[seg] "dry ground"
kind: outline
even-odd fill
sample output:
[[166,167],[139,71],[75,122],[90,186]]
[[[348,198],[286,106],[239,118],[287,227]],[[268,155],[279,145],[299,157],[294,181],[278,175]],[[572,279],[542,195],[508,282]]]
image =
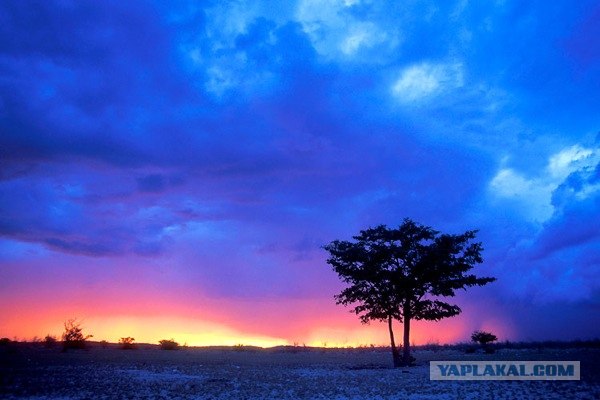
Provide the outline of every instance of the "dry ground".
[[[117,348],[94,348],[63,353],[58,349],[46,349],[40,346],[15,345],[0,349],[0,399],[26,398],[31,399],[317,399],[585,399],[600,399],[600,349],[570,349],[514,350],[504,349],[493,355],[477,354],[465,354],[457,350],[416,350],[417,366],[406,369],[390,369],[391,357],[387,351],[366,349],[348,350],[326,349],[311,349],[294,352],[289,349],[213,349],[191,348],[174,351],[166,351],[155,348],[140,348],[136,350],[121,350]],[[582,381],[487,381],[483,382],[463,381],[429,381],[429,360],[581,360]]]

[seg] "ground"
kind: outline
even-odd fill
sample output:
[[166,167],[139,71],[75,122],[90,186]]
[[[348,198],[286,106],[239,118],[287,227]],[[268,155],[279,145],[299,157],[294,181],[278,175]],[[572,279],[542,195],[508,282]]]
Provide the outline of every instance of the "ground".
[[[600,349],[501,349],[495,354],[467,354],[459,350],[415,350],[416,366],[402,369],[391,369],[391,355],[382,349],[295,349],[287,348],[262,350],[250,348],[236,348],[214,349],[188,348],[172,351],[142,346],[135,350],[122,350],[114,347],[104,348],[98,347],[61,353],[59,348],[47,349],[40,345],[13,345],[0,349],[0,398],[5,399],[234,399],[594,399],[600,398]],[[431,360],[581,360],[581,381],[429,381],[429,364]]]

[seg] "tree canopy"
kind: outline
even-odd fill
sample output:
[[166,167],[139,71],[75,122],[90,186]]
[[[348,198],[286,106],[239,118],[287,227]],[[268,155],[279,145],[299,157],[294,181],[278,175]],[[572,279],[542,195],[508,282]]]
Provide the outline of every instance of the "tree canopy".
[[393,319],[404,323],[404,364],[409,362],[408,334],[411,320],[427,320],[436,321],[459,314],[461,310],[458,305],[447,302],[445,298],[454,297],[456,290],[474,286],[482,286],[496,279],[489,277],[479,277],[469,272],[474,266],[482,262],[482,244],[474,241],[477,232],[472,230],[457,235],[441,233],[406,218],[398,228],[389,228],[383,225],[363,230],[350,241],[335,240],[323,247],[330,255],[327,262],[348,286],[335,296],[337,304],[353,307],[352,312],[356,313],[364,324],[372,320],[388,321],[395,364],[399,364],[395,351],[391,323]]

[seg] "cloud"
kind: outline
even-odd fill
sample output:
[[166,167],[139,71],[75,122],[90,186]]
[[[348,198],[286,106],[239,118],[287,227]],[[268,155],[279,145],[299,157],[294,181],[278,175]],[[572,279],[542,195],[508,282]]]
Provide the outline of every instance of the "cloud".
[[[597,130],[597,76],[592,58],[559,49],[574,32],[579,40],[589,31],[584,3],[523,7],[507,2],[501,7],[483,2],[448,2],[302,1],[296,2],[122,3],[45,3],[33,8],[15,1],[0,3],[0,231],[0,256],[58,271],[66,257],[82,268],[75,281],[93,280],[98,272],[87,265],[115,265],[114,270],[128,271],[129,262],[141,264],[138,274],[153,277],[143,284],[171,295],[170,284],[185,282],[193,293],[206,293],[215,298],[276,298],[284,307],[288,298],[329,298],[340,284],[324,263],[319,245],[338,238],[347,238],[366,226],[384,223],[391,225],[408,216],[439,229],[457,232],[478,227],[486,248],[484,269],[496,273],[499,302],[532,296],[538,304],[572,300],[586,306],[597,299],[598,231],[590,221],[598,220],[598,145],[587,137]],[[22,264],[11,264],[11,274],[20,274]],[[581,24],[583,34],[570,31]]]
[[[280,25],[264,18],[258,18],[249,22],[245,30],[236,35],[229,45],[206,50],[202,54],[201,61],[196,64],[193,70],[200,71],[204,78],[203,88],[217,101],[240,101],[250,97],[263,97],[278,93],[289,80],[301,72],[311,71],[309,67],[314,61],[314,51],[296,23],[290,22]],[[195,46],[205,47],[197,42]],[[289,52],[290,48],[294,48],[294,52]],[[207,42],[206,37],[202,41]]]
[[556,187],[544,180],[528,179],[511,169],[507,168],[499,171],[490,183],[490,187],[494,194],[500,198],[511,199],[517,201],[523,212],[526,217],[533,221],[543,222],[552,216],[554,209],[551,203],[551,195],[553,190]]
[[[138,186],[139,182],[128,176],[120,176],[117,170],[110,168],[100,171],[80,164],[77,169],[48,166],[44,170],[2,182],[0,186],[0,235],[22,242],[41,244],[54,251],[91,256],[105,256],[116,257],[128,254],[140,254],[161,253],[171,242],[171,238],[175,233],[170,227],[200,219],[213,219],[215,215],[208,211],[190,218],[185,211],[189,206],[183,200],[179,201],[178,196],[171,198],[163,191],[166,197],[156,204],[154,196],[157,190],[166,188],[162,175],[147,175],[142,181],[142,192]],[[15,202],[13,198],[21,199]]]
[[548,168],[547,168],[553,179],[563,179],[578,170],[583,170],[584,172],[595,167],[598,162],[600,162],[600,148],[593,149],[585,148],[579,145],[574,145],[574,146],[564,149],[558,153],[551,156],[549,160]]
[[536,179],[527,179],[520,177],[506,180],[506,175],[495,175],[496,183],[503,182],[506,186],[496,185],[494,189],[498,195],[515,197],[520,202],[535,207],[535,203],[548,207],[536,222],[536,228],[530,235],[521,235],[520,239],[498,264],[499,268],[506,268],[511,272],[505,274],[505,290],[518,297],[528,296],[534,303],[546,304],[556,302],[569,302],[594,301],[600,288],[600,261],[594,249],[600,246],[600,229],[593,223],[600,215],[600,187],[599,182],[600,160],[597,148],[575,145],[566,148],[550,156],[544,174]]
[[[592,173],[600,161],[600,148],[586,148],[577,144],[562,150],[550,156],[544,170],[533,177],[527,177],[510,168],[501,168],[490,182],[490,189],[497,198],[510,199],[515,201],[522,207],[526,217],[532,221],[543,222],[552,217],[556,211],[557,202],[553,200],[553,196],[569,176],[573,174],[588,176]],[[577,190],[577,197],[586,197],[600,189],[596,184],[587,184]]]
[[[392,57],[401,42],[401,36],[397,28],[390,25],[381,15],[381,10],[373,8],[371,2],[353,1],[302,0],[298,3],[295,18],[299,21],[317,52],[326,59],[344,62],[353,62],[366,63],[381,62]],[[358,13],[354,10],[368,7],[371,12]]]
[[348,56],[352,56],[364,48],[369,48],[380,45],[388,41],[388,34],[379,30],[373,23],[361,23],[355,25],[351,30],[340,46],[342,53]]
[[412,65],[407,67],[402,70],[398,79],[394,84],[392,89],[393,93],[399,101],[405,104],[413,104],[421,101],[428,100],[452,90],[462,87],[464,83],[464,74],[462,64],[458,63],[440,63],[436,64],[426,63]]
[[0,67],[5,77],[2,83],[2,109],[5,116],[0,122],[1,129],[5,132],[0,139],[4,162],[9,164],[60,159],[66,156],[92,158],[118,164],[139,164],[151,161],[151,156],[136,138],[149,132],[158,124],[178,113],[177,99],[190,93],[188,87],[171,63],[170,51],[171,35],[153,7],[113,3],[89,5],[77,3],[62,3],[56,7],[49,2],[39,6],[34,16],[28,6],[10,2],[0,7],[0,13],[8,23],[0,31],[0,42],[6,47],[0,58]]

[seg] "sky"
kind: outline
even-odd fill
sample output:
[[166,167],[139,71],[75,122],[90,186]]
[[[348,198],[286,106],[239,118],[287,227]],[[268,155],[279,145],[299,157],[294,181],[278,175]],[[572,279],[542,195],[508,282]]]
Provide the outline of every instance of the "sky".
[[348,240],[362,229],[381,224],[397,227],[406,217],[449,234],[476,228],[485,250],[475,273],[498,278],[493,284],[459,293],[455,299],[464,313],[442,322],[418,322],[411,331],[414,344],[466,342],[474,329],[492,330],[502,340],[574,340],[600,337],[600,51],[600,4],[596,1],[372,1],[368,0],[220,1],[7,1],[0,5],[0,336],[26,339],[61,334],[63,321],[75,317],[96,340],[133,336],[139,343],[171,338],[190,344],[301,344],[339,346],[388,343],[386,327],[376,323],[364,326],[332,297],[344,287],[326,261],[324,245],[335,239]]

